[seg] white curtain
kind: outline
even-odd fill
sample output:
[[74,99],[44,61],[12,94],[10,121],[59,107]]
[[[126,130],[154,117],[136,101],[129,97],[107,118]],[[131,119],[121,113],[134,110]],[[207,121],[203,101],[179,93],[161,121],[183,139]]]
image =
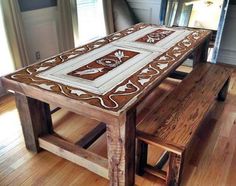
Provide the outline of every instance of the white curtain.
[[22,22],[22,18],[18,2],[18,0],[0,0],[0,1],[2,8],[6,32],[11,54],[13,59],[14,64],[16,69],[29,65],[30,63],[27,51],[27,47],[26,42],[24,35],[24,31]]
[[[0,54],[1,58],[0,65],[0,76],[2,76],[11,72],[15,70],[15,67],[13,61],[9,44],[7,37],[7,33],[6,31],[5,24],[3,16],[3,12],[2,5],[0,2],[0,42],[1,40],[0,49]],[[0,83],[0,88],[1,86],[1,81]]]
[[[0,75],[5,75],[12,72],[16,69],[29,65],[30,63],[28,56],[26,42],[24,36],[24,34],[21,14],[18,2],[18,0],[0,0],[0,19],[1,45],[0,49],[1,47]],[[0,81],[0,97],[5,95],[7,93],[6,92],[3,88]]]
[[76,4],[76,0],[58,0],[58,14],[59,14],[58,18],[58,22],[59,40],[59,47],[61,52],[71,49],[75,47],[75,42],[78,37],[77,11]]
[[101,0],[103,1],[103,5],[104,17],[106,28],[107,35],[108,35],[114,32],[114,26],[113,17],[112,4],[112,0]]

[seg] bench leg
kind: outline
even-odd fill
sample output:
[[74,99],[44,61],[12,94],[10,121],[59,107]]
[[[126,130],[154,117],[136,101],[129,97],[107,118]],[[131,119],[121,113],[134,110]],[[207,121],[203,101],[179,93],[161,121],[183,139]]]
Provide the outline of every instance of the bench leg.
[[144,174],[144,168],[146,167],[147,163],[147,159],[148,145],[142,141],[141,140],[137,140],[137,144],[136,151],[137,155],[136,160],[136,173],[141,176]]
[[225,100],[227,96],[228,90],[230,79],[228,79],[225,83],[221,90],[220,91],[218,95],[218,100],[221,101],[225,101]]
[[169,157],[169,165],[167,173],[167,179],[166,181],[168,186],[178,186],[180,185],[181,177],[183,166],[183,159],[184,157],[182,153],[182,155],[178,155],[174,153],[170,152]]

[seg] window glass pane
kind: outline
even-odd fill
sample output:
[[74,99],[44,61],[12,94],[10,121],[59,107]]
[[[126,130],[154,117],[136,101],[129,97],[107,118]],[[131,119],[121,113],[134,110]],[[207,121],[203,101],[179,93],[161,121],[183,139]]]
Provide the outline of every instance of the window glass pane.
[[80,45],[97,39],[105,36],[106,35],[106,31],[105,26],[103,9],[102,0],[77,0],[78,23],[79,38],[79,41],[76,43]]

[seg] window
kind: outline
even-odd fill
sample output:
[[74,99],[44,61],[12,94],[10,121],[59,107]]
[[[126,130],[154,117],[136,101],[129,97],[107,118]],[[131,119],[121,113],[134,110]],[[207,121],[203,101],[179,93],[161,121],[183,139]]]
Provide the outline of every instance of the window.
[[77,7],[78,23],[78,27],[79,37],[77,42],[76,43],[77,46],[83,44],[87,43],[87,42],[95,40],[105,36],[106,35],[106,31],[104,18],[103,5],[102,0],[77,0]]

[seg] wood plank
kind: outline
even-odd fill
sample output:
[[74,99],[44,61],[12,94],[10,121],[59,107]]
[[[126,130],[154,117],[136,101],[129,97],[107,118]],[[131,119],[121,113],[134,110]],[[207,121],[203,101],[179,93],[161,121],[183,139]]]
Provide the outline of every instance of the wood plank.
[[88,133],[81,139],[77,142],[75,144],[80,146],[81,147],[86,149],[90,147],[89,146],[93,144],[98,138],[106,132],[106,125],[105,123],[101,123],[99,124],[93,129]]
[[63,140],[52,135],[47,135],[49,136],[41,137],[39,139],[39,146],[44,149],[57,155],[77,164],[89,170],[90,171],[95,173],[105,178],[108,178],[107,159],[104,158],[86,150],[71,143]]
[[[189,78],[189,77],[183,80],[182,83],[187,84],[190,86],[185,86],[185,89],[184,89],[186,93],[183,94],[182,91],[180,93],[179,89],[176,88],[173,92],[168,95],[165,100],[165,104],[164,102],[152,110],[153,116],[149,115],[149,116],[144,122],[148,124],[142,125],[138,125],[137,128],[139,130],[148,133],[151,131],[155,130],[159,127],[156,124],[155,120],[161,123],[166,120],[167,120],[168,116],[169,118],[172,110],[173,111],[185,96],[186,94],[190,93],[193,87],[192,82],[193,81],[198,81],[200,80],[202,75],[203,75],[207,72],[210,67],[211,66],[207,64],[207,66],[202,66],[201,64],[198,68],[191,72],[191,76],[193,76],[193,79]],[[180,99],[175,99],[177,97]],[[162,108],[161,109],[161,110],[158,109]],[[159,112],[158,113],[158,114],[155,113]],[[170,103],[171,100],[171,105]]]
[[180,154],[179,155],[183,152],[184,148],[185,147],[182,147],[176,144],[172,143],[165,143],[161,141],[163,141],[162,139],[158,139],[156,136],[152,136],[144,132],[138,131],[135,133],[137,134],[137,138],[147,143],[148,144],[158,147],[159,147],[170,152],[172,152],[176,154]]
[[137,107],[137,124],[138,124],[144,120],[146,116],[147,118],[151,112],[159,105],[160,105],[163,100],[170,94],[173,89],[177,87],[177,86],[180,82],[179,80],[175,80],[168,78],[167,78],[157,87],[148,95],[148,97],[143,100]]
[[[172,114],[172,115],[165,124],[165,126],[159,128],[159,130],[156,134],[159,138],[164,139],[165,143],[173,142],[174,144],[178,144],[182,146],[186,146],[191,140],[199,126],[203,120],[206,116],[219,92],[225,83],[225,82],[229,77],[230,74],[229,71],[217,66],[213,65],[212,67],[200,82],[195,82],[195,87],[191,93],[186,96],[176,110]],[[186,84],[181,84],[184,86],[179,86],[183,91]],[[193,111],[190,115],[189,111]],[[217,79],[214,78],[217,77]]]
[[165,171],[159,170],[149,165],[148,164],[145,168],[145,172],[146,172],[162,179],[165,180],[167,179],[167,173]]
[[15,98],[16,96],[16,103],[18,111],[20,116],[21,124],[24,136],[26,148],[34,152],[39,152],[40,150],[38,142],[38,138],[40,135],[44,135],[52,133],[53,130],[51,118],[49,105],[47,104],[32,98],[27,97],[21,94],[16,93]]
[[135,175],[135,141],[136,119],[136,110],[134,109],[129,111],[123,115],[118,123],[107,124],[107,136],[108,154],[108,158],[110,185],[126,185],[124,186],[134,185],[135,181],[134,175]]
[[136,175],[135,178],[135,186],[151,186],[149,185],[156,186],[164,186],[166,185],[164,180],[159,178],[153,179],[153,175],[152,177],[148,176],[145,177]]

